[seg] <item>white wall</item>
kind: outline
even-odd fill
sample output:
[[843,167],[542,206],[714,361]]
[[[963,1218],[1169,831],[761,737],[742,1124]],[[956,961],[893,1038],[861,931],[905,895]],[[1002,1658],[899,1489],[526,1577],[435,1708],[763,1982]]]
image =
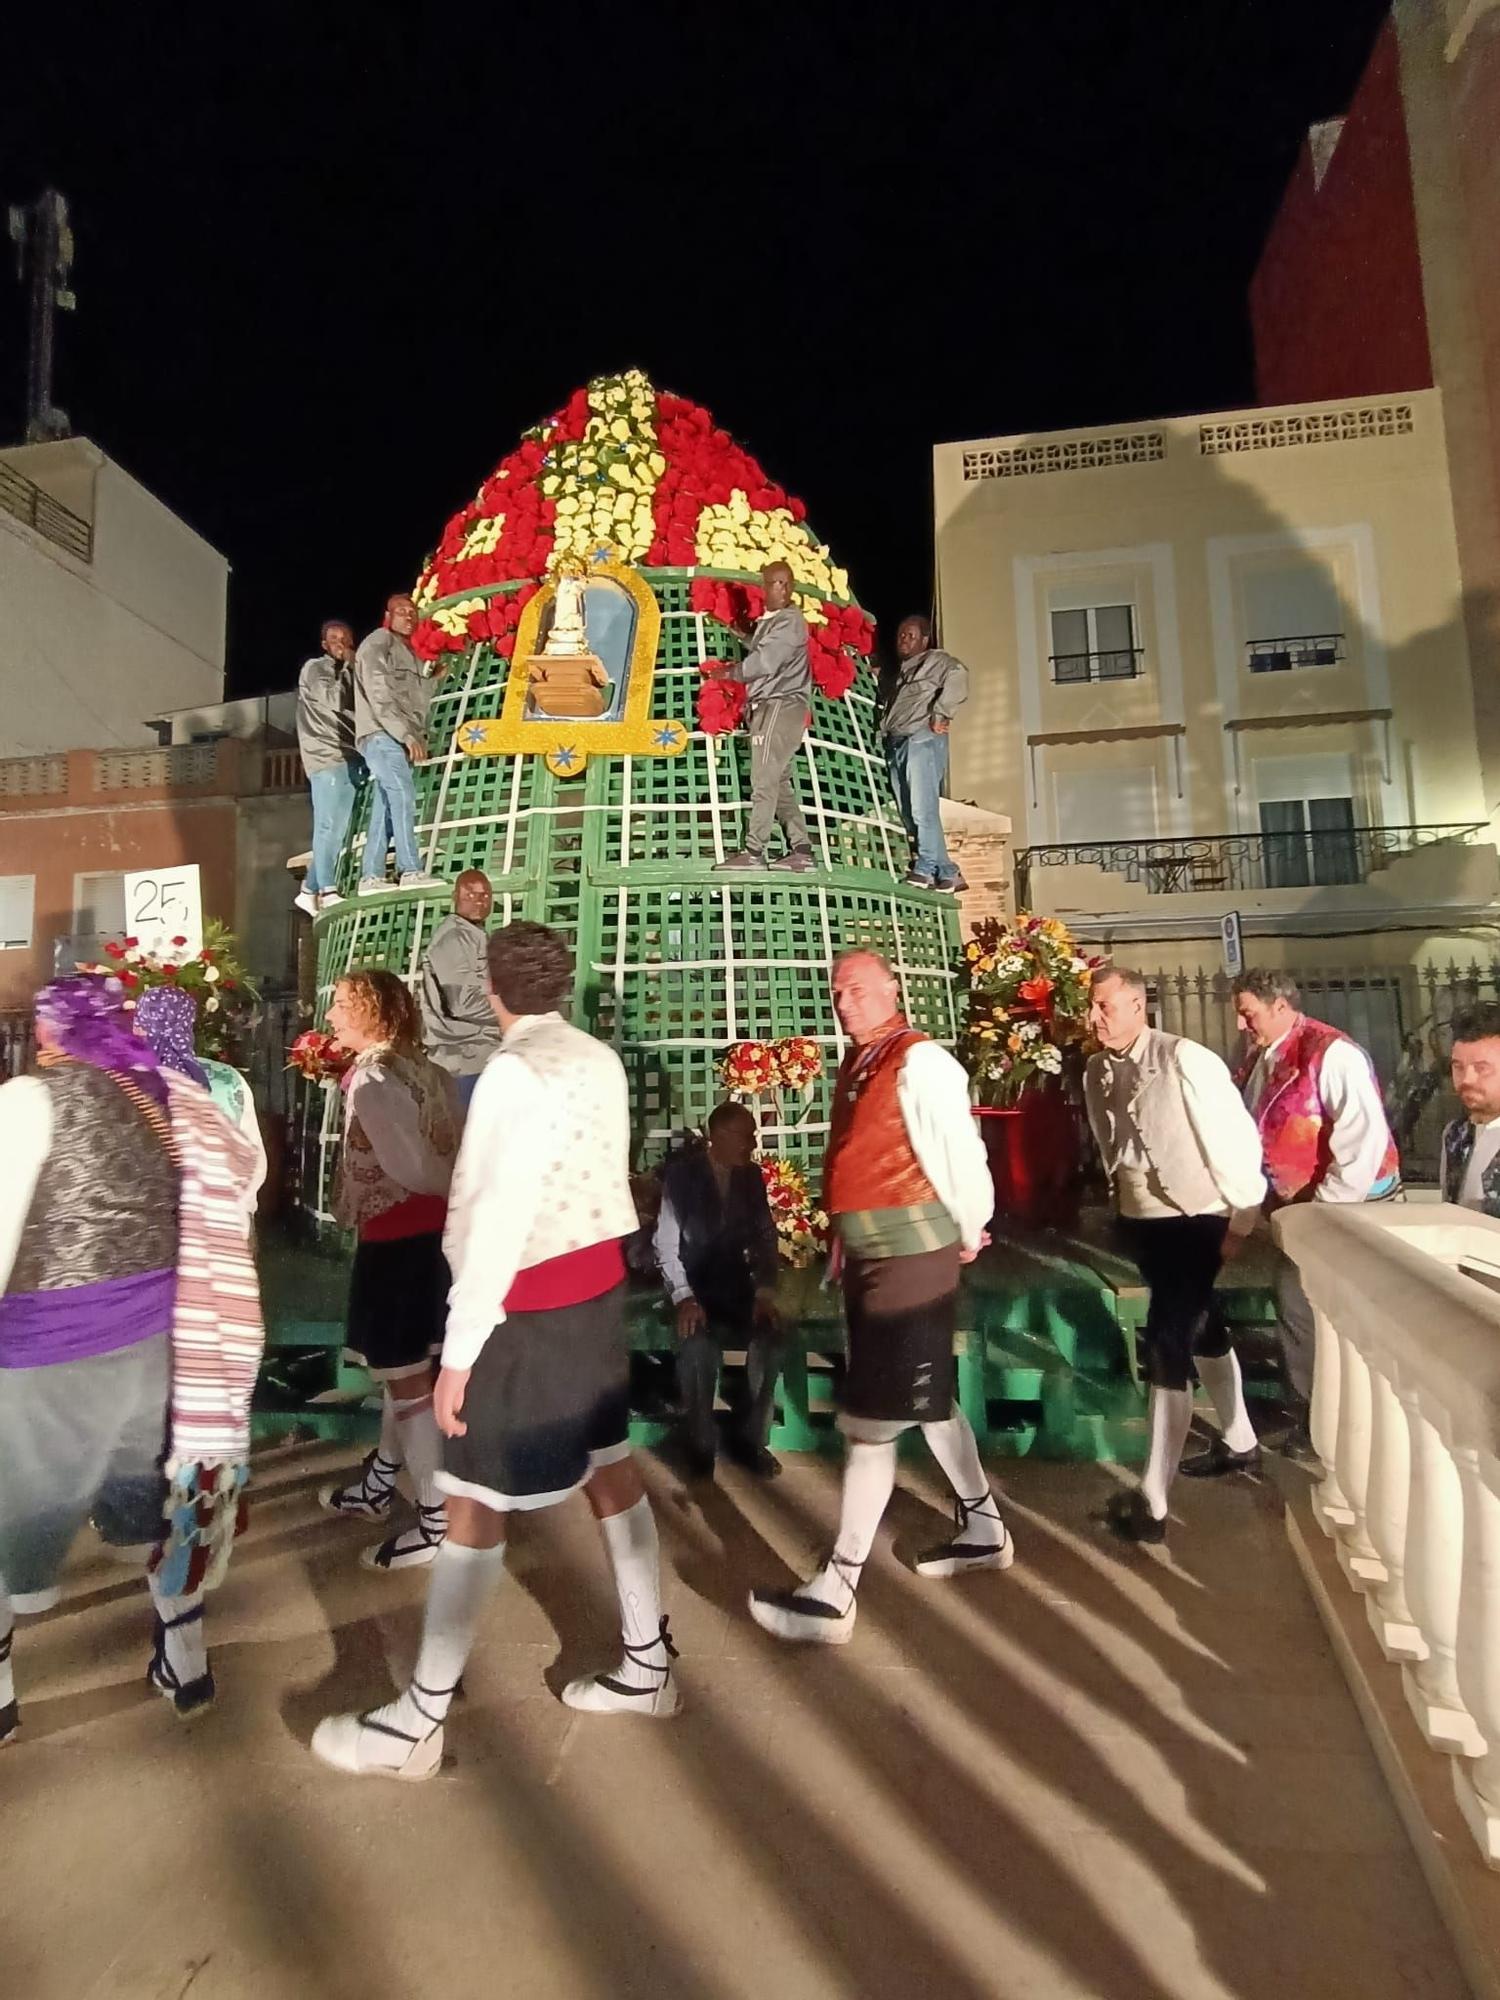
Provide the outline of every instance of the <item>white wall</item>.
[[0,756],[156,741],[144,723],[165,711],[215,703],[223,694],[228,563],[142,486],[85,440],[67,440],[52,449],[62,454],[55,469],[30,462],[23,452],[5,453],[8,464],[52,491],[66,484],[82,497],[84,473],[92,469],[93,562],[84,562],[0,511]]

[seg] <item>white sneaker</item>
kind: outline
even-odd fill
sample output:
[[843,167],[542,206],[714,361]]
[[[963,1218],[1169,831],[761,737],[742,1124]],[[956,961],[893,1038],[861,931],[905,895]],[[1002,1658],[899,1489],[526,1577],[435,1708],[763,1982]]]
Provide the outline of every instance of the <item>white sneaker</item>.
[[345,899],[337,890],[327,890],[320,892],[318,899],[318,908],[320,912],[325,912],[342,904]]
[[361,897],[395,890],[399,885],[383,877],[363,877],[359,880],[356,893]]
[[[918,1554],[913,1565],[917,1575],[935,1579],[949,1578],[972,1571],[1011,1568],[1015,1558],[1014,1542],[1000,1518],[993,1494],[973,1505],[958,1497],[955,1502],[955,1533],[948,1541]],[[976,1520],[986,1524],[977,1535],[970,1525]],[[999,1541],[995,1540],[993,1530],[999,1526]]]
[[294,907],[311,917],[315,917],[318,911],[319,903],[318,894],[302,888],[294,897]]
[[843,1611],[828,1600],[813,1596],[805,1588],[801,1591],[751,1591],[748,1606],[753,1619],[762,1629],[785,1641],[829,1645],[845,1645],[852,1639],[858,1606],[852,1595]]
[[411,871],[401,875],[399,885],[402,890],[437,888],[446,890],[451,886],[445,879],[424,871]]
[[406,1781],[422,1781],[436,1774],[442,1763],[444,1731],[441,1725],[424,1738],[418,1738],[375,1720],[372,1715],[339,1715],[326,1718],[317,1726],[310,1743],[313,1754],[330,1767],[354,1775],[379,1775]]
[[[614,1674],[585,1677],[566,1684],[561,1697],[564,1704],[580,1712],[629,1714],[664,1719],[678,1714],[681,1702],[670,1664],[679,1656],[670,1636],[667,1618],[662,1618],[658,1638],[639,1646],[624,1645],[625,1660]],[[639,1682],[620,1678],[626,1674],[644,1676]]]

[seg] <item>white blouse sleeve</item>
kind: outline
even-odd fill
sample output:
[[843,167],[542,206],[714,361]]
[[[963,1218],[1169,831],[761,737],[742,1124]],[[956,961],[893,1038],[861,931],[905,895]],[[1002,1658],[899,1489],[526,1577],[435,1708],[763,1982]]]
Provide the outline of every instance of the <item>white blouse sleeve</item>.
[[972,1112],[968,1076],[956,1059],[936,1042],[915,1042],[906,1052],[897,1081],[898,1100],[909,1140],[920,1166],[959,1229],[963,1249],[976,1250],[993,1212],[994,1191],[985,1150]]
[[52,1135],[51,1098],[45,1085],[34,1077],[20,1077],[0,1086],[0,1293],[6,1288],[40,1173],[50,1151]]

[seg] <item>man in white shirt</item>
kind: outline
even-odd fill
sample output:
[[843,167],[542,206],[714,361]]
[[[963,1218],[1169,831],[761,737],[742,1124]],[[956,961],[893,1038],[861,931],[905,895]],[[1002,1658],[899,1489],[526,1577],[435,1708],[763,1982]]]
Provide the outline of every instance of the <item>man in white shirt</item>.
[[1449,1123],[1442,1134],[1442,1199],[1481,1213],[1500,1217],[1500,1003],[1486,1002],[1456,1014],[1452,1023],[1452,1084],[1466,1115]]
[[[1251,969],[1235,980],[1235,999],[1240,1023],[1256,1051],[1237,1077],[1261,1137],[1271,1208],[1306,1201],[1346,1203],[1390,1199],[1401,1193],[1399,1162],[1370,1056],[1344,1032],[1300,1012],[1300,991],[1288,971]],[[1313,1312],[1291,1260],[1281,1259],[1277,1281],[1283,1369],[1297,1420],[1278,1446],[1286,1456],[1305,1461],[1314,1457],[1307,1421],[1315,1348]],[[1186,1469],[1209,1477],[1230,1467],[1212,1452]]]
[[838,1645],[853,1636],[858,1583],[893,1488],[898,1437],[917,1425],[955,1492],[955,1531],[950,1539],[916,1557],[917,1573],[934,1579],[1011,1566],[1015,1551],[979,1457],[974,1431],[955,1402],[954,1340],[960,1267],[979,1254],[993,1207],[993,1184],[971,1110],[967,1076],[951,1054],[908,1025],[900,1010],[901,987],[887,960],[859,948],[840,957],[833,967],[834,1006],[851,1043],[837,1074],[822,1197],[834,1231],[834,1267],[842,1273],[849,1353],[839,1425],[849,1442],[837,1539],[827,1560],[809,1581],[791,1591],[753,1591],[749,1608],[758,1624],[782,1639]]
[[660,1605],[658,1539],[648,1500],[631,1455],[622,1243],[638,1226],[629,1184],[629,1106],[625,1072],[615,1051],[571,1026],[560,1014],[574,973],[565,940],[544,925],[516,922],[489,936],[489,987],[503,1042],[476,1086],[451,1188],[444,1249],[453,1277],[434,1411],[446,1443],[438,1485],[447,1497],[447,1539],[432,1565],[421,1647],[409,1690],[378,1711],[326,1718],[314,1734],[312,1749],[324,1761],[347,1772],[411,1779],[430,1777],[442,1763],[443,1725],[482,1615],[500,1579],[510,1514],[552,1506],[582,1489],[603,1531],[621,1608],[623,1660],[613,1673],[573,1681],[561,1698],[575,1710],[668,1717],[679,1707],[670,1665],[676,1655]]
[[1148,1025],[1146,980],[1135,972],[1112,966],[1095,977],[1088,1021],[1103,1050],[1090,1059],[1085,1074],[1085,1105],[1105,1170],[1114,1184],[1121,1228],[1150,1294],[1143,1346],[1149,1390],[1149,1453],[1141,1487],[1119,1496],[1109,1509],[1110,1525],[1127,1541],[1163,1542],[1170,1490],[1191,1425],[1194,1369],[1211,1397],[1223,1428],[1219,1447],[1235,1466],[1250,1469],[1257,1461],[1257,1443],[1245,1405],[1239,1368],[1213,1294],[1222,1258],[1233,1255],[1256,1224],[1265,1190],[1258,1135],[1224,1063],[1208,1049]]

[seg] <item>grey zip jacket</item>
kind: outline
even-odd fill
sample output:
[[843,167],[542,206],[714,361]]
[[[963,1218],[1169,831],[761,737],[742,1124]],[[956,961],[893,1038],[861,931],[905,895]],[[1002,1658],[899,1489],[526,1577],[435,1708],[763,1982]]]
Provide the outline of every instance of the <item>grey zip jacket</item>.
[[300,670],[297,687],[296,724],[299,749],[306,775],[337,767],[355,756],[352,668],[345,668],[325,653],[306,662]]
[[358,647],[354,670],[354,729],[356,743],[361,745],[376,733],[384,733],[403,746],[411,739],[425,737],[430,690],[419,660],[407,641],[385,627],[372,632]]
[[962,663],[941,648],[931,648],[902,663],[898,680],[881,727],[886,736],[905,737],[930,728],[934,720],[950,721],[968,697],[968,670]]
[[501,1044],[501,1032],[485,989],[486,933],[480,926],[453,912],[437,927],[422,966],[418,995],[426,1050],[433,1063],[456,1077],[476,1074]]
[[742,661],[732,670],[732,677],[745,683],[752,711],[770,701],[786,697],[809,698],[811,685],[807,624],[801,611],[792,604],[778,611],[761,615]]

